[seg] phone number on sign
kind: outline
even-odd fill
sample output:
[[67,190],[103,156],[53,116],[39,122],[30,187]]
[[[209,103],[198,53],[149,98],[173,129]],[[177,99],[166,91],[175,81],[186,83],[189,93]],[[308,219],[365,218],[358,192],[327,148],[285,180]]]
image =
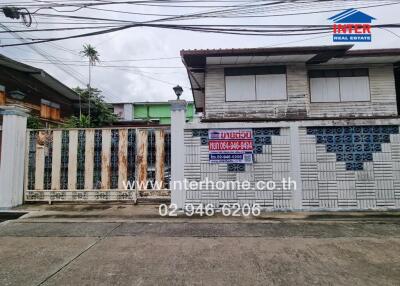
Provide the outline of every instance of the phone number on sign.
[[202,204],[196,205],[190,204],[186,204],[182,211],[178,210],[178,208],[176,204],[167,205],[162,203],[159,207],[159,212],[160,216],[164,217],[169,216],[178,216],[178,212],[190,217],[195,215],[200,216],[213,216],[218,213],[220,213],[224,216],[232,216],[236,217],[241,216],[259,216],[261,213],[261,209],[260,205],[256,204],[251,205],[249,204],[244,204],[242,205],[237,203],[235,204],[225,204],[220,208],[216,208],[211,204]]

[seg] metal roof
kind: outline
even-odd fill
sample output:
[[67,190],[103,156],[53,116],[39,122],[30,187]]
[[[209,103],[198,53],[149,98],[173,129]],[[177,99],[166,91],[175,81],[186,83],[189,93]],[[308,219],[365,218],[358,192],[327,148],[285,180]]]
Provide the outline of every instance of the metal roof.
[[27,65],[23,63],[19,62],[0,54],[0,66],[9,68],[18,71],[30,74],[34,78],[55,91],[60,94],[71,100],[75,101],[79,100],[78,94],[68,87],[50,75],[45,71],[41,69]]
[[181,56],[183,57],[191,55],[198,55],[210,57],[215,56],[223,56],[242,55],[240,56],[249,55],[259,55],[261,54],[266,55],[277,54],[282,55],[287,54],[314,53],[323,51],[342,50],[346,50],[350,49],[354,45],[334,45],[332,46],[307,46],[299,47],[301,46],[291,47],[272,47],[250,48],[240,48],[218,49],[205,49],[181,50]]

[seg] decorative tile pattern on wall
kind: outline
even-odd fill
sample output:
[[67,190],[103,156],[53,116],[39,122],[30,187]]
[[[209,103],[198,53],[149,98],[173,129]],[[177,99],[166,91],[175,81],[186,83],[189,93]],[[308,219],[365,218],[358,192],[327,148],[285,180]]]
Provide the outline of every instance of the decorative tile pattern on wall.
[[245,164],[237,163],[228,163],[227,166],[227,171],[230,172],[245,172]]
[[201,146],[202,145],[208,145],[208,129],[193,129],[192,132],[192,136],[195,137],[200,137]]
[[[292,190],[283,190],[281,182],[282,178],[288,178],[290,174],[290,145],[289,128],[253,128],[254,145],[258,150],[253,155],[253,164],[241,164],[209,163],[208,148],[208,130],[185,130],[185,178],[190,181],[205,181],[207,177],[209,181],[249,181],[250,185],[250,190],[241,190],[229,189],[219,190],[216,188],[210,188],[206,190],[187,190],[186,195],[186,203],[197,204],[212,204],[216,207],[231,203],[252,204],[256,203],[272,209],[289,209],[292,205]],[[271,181],[276,182],[277,186],[275,190],[255,190],[255,183],[262,180],[266,182]]]
[[280,134],[280,128],[254,128],[253,131],[253,137],[254,149],[253,153],[256,154],[262,154],[263,152],[263,146],[272,144],[272,136],[279,136]]
[[336,209],[349,209],[400,208],[400,192],[395,188],[400,185],[400,137],[399,126],[387,125],[368,126],[348,126],[316,127],[300,128],[300,146],[303,207],[307,208]]
[[336,153],[336,158],[338,162],[345,162],[346,166],[346,170],[364,170],[364,162],[369,162],[373,161],[373,153],[382,152],[382,143],[390,143],[390,134],[399,134],[399,126],[348,126],[342,127],[307,127],[307,135],[315,135],[317,144],[326,144],[326,152],[331,153]]

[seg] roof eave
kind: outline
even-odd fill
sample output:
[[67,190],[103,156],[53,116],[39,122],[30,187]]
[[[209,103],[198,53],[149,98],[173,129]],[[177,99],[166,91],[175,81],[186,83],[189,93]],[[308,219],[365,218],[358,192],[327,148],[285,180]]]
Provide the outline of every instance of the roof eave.
[[42,69],[37,68],[14,60],[3,55],[0,55],[0,66],[4,66],[17,71],[22,72],[28,73],[37,80],[60,94],[73,101],[79,100],[79,95],[74,91],[70,88],[59,81]]

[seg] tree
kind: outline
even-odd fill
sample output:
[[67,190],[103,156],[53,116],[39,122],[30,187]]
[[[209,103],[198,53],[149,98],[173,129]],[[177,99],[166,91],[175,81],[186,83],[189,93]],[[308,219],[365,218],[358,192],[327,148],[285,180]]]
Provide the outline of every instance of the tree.
[[92,100],[92,112],[91,110],[92,117],[91,119],[87,116],[82,115],[78,118],[74,116],[69,118],[66,123],[64,127],[71,128],[104,127],[112,125],[117,120],[117,116],[113,113],[112,106],[105,102],[100,90],[96,88],[87,89],[83,89],[79,87],[73,88],[73,89],[81,98],[87,100],[89,97],[89,93]]
[[64,123],[63,126],[65,128],[89,128],[91,127],[90,124],[88,117],[89,116],[82,115],[78,117],[74,116],[69,117]]
[[89,44],[85,44],[84,46],[83,44],[83,49],[80,53],[82,56],[88,58],[89,75],[88,92],[89,90],[88,101],[88,112],[89,122],[91,119],[91,69],[96,63],[100,62],[99,56],[100,56],[98,52],[94,47]]
[[30,115],[27,119],[27,128],[30,129],[40,129],[44,128],[44,124],[43,123],[38,116],[34,115]]

